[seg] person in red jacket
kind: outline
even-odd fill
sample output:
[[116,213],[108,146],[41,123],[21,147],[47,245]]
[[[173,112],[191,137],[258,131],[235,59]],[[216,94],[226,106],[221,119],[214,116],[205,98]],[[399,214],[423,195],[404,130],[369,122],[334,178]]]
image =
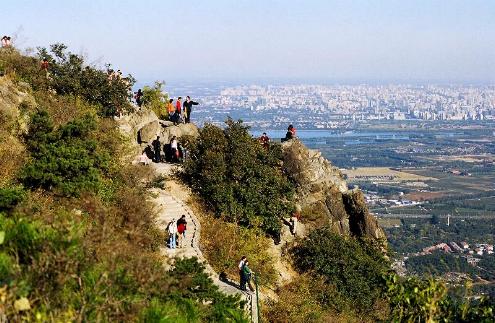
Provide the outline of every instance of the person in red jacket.
[[176,109],[177,113],[181,114],[182,110],[182,101],[181,103],[182,98],[180,97],[178,97],[176,103]]
[[179,238],[179,248],[182,248],[183,246],[184,241],[187,227],[187,223],[185,215],[182,215],[180,219],[177,222],[177,230]]

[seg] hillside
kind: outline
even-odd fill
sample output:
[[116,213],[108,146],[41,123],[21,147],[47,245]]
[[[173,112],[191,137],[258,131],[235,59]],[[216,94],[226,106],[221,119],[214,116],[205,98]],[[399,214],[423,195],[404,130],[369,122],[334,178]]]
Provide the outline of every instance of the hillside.
[[[107,71],[85,63],[83,58],[68,51],[64,45],[56,44],[47,49],[40,49],[36,56],[25,55],[12,48],[0,49],[0,260],[0,321],[117,321],[174,322],[247,322],[254,319],[256,299],[252,293],[238,291],[238,260],[246,255],[260,287],[260,320],[273,322],[426,321],[440,320],[490,322],[493,318],[492,300],[471,301],[464,297],[453,298],[447,294],[448,286],[440,281],[411,278],[403,279],[391,272],[386,253],[385,234],[369,211],[359,190],[349,190],[340,172],[317,152],[308,149],[298,140],[263,147],[242,122],[227,119],[225,129],[206,124],[201,130],[192,124],[175,125],[157,117],[165,99],[158,88],[147,87],[149,101],[139,110],[130,100],[130,90],[134,80],[132,76],[112,78]],[[165,144],[175,135],[189,151],[189,158],[177,168],[168,164],[138,165],[134,158],[145,151],[158,134]],[[167,249],[166,221],[185,213],[189,222],[185,249],[177,251]],[[299,215],[297,227],[291,235],[290,216]],[[50,62],[47,70],[39,65],[42,58]]]

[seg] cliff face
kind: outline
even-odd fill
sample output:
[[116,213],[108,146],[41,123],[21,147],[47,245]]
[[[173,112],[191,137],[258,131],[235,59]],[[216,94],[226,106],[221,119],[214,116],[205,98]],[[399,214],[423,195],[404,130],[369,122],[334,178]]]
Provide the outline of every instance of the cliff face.
[[298,140],[291,140],[282,144],[284,155],[284,169],[297,185],[297,200],[304,213],[311,213],[324,219],[338,234],[345,235],[363,236],[385,241],[386,237],[376,220],[370,213],[366,205],[363,194],[360,190],[349,190],[342,174],[338,168],[334,166],[317,151],[308,149]]

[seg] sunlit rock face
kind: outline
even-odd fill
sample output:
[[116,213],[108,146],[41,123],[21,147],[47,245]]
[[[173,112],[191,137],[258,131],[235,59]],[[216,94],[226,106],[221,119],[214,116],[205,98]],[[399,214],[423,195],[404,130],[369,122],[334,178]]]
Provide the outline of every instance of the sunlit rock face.
[[375,219],[370,213],[364,199],[363,193],[357,189],[349,190],[343,175],[338,168],[334,166],[317,151],[309,149],[298,140],[296,139],[282,143],[284,158],[284,169],[288,175],[295,182],[297,190],[296,198],[305,213],[313,213],[315,218],[323,218],[325,223],[330,225],[338,234],[372,238],[383,241],[387,238]]

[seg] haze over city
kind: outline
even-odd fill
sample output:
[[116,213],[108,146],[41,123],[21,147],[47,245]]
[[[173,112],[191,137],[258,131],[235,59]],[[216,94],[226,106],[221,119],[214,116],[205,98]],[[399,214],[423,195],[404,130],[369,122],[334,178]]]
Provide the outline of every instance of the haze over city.
[[57,42],[64,42],[72,51],[86,53],[91,60],[100,63],[111,62],[126,73],[130,73],[143,83],[155,80],[245,80],[276,79],[306,82],[402,82],[493,83],[495,79],[495,1],[239,1],[94,1],[2,1],[2,18],[0,22],[2,33],[15,36],[16,45],[21,48],[44,46]]

